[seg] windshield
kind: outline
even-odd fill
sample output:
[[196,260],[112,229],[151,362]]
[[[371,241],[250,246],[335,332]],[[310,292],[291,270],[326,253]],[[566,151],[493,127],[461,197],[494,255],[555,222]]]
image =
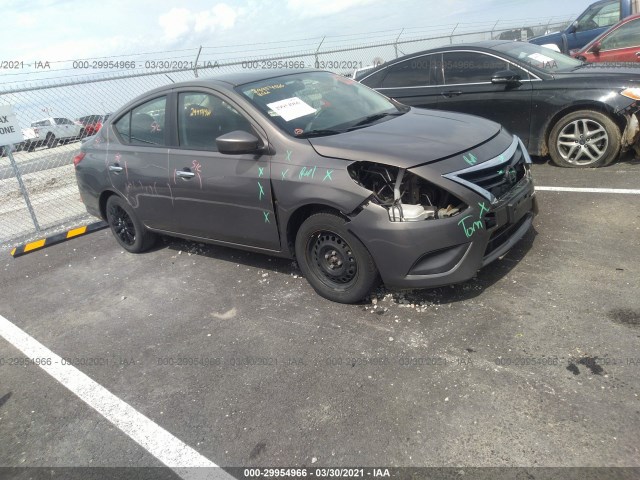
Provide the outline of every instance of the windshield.
[[582,62],[550,49],[536,45],[522,42],[513,42],[509,43],[496,45],[493,49],[499,51],[516,60],[526,64],[534,68],[550,73],[568,71],[575,69],[583,64]]
[[346,77],[326,72],[310,72],[272,78],[240,86],[235,89],[245,96],[276,125],[291,135],[303,138],[307,137],[337,134],[355,128],[359,128],[388,117],[401,114],[408,109],[393,103],[386,97]]

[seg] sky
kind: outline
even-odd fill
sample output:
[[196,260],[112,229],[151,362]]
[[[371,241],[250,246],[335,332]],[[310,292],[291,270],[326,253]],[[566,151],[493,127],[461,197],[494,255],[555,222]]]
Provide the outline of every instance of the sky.
[[[227,0],[193,0],[180,3],[173,0],[103,0],[96,2],[72,0],[2,0],[2,40],[0,44],[0,61],[57,62],[62,60],[104,57],[118,59],[124,54],[157,52],[145,58],[195,58],[198,48],[203,45],[209,58],[233,52],[243,55],[264,44],[281,50],[314,47],[325,35],[335,42],[351,40],[356,44],[371,38],[394,37],[405,27],[405,36],[414,33],[427,33],[446,25],[451,29],[458,23],[465,25],[483,22],[489,26],[498,21],[534,19],[541,21],[550,17],[567,17],[579,14],[591,2],[583,0],[525,0],[441,0],[436,2],[416,0]],[[65,65],[50,63],[51,67],[61,68]],[[0,79],[9,72],[5,70],[0,70]]]
[[[172,0],[103,0],[90,2],[73,0],[0,0],[2,22],[0,37],[0,103],[13,105],[22,125],[27,125],[45,114],[76,118],[82,115],[111,112],[130,99],[155,87],[184,79],[189,75],[157,75],[125,81],[96,83],[71,87],[36,90],[8,95],[3,91],[128,73],[132,70],[94,69],[94,62],[123,61],[134,62],[138,72],[149,61],[163,62],[168,61],[193,62],[200,51],[198,64],[249,59],[267,55],[316,51],[322,41],[321,50],[350,46],[446,35],[452,32],[491,30],[521,25],[546,24],[550,19],[567,21],[581,13],[590,2],[586,0],[440,0],[436,2],[417,0],[194,0],[179,2]],[[328,54],[320,59],[358,60],[356,67],[370,65],[373,59],[383,59],[437,46],[447,39],[426,44],[412,43],[401,46],[398,53],[390,47],[352,51],[341,54]],[[338,71],[328,66],[320,68]]]

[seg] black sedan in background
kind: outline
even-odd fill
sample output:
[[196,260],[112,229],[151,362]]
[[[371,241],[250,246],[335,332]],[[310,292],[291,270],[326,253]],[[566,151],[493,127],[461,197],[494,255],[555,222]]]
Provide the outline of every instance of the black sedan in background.
[[488,41],[469,44],[453,45],[407,55],[367,72],[359,81],[406,105],[475,114],[498,122],[522,139],[530,154],[540,156],[550,155],[555,164],[566,167],[596,167],[608,165],[616,160],[622,150],[637,146],[639,134],[638,119],[640,92],[640,69],[588,64],[543,47],[522,42],[504,41]]
[[74,161],[80,193],[88,211],[107,220],[118,242],[129,252],[141,252],[151,246],[156,232],[297,259],[303,274],[318,293],[337,302],[355,302],[366,296],[380,277],[386,285],[404,288],[431,287],[464,281],[474,276],[477,270],[505,254],[530,228],[537,207],[529,166],[530,160],[520,140],[496,123],[461,114],[426,111],[403,106],[344,76],[318,71],[268,73],[256,71],[168,85],[138,97],[113,115],[98,133],[83,144]]

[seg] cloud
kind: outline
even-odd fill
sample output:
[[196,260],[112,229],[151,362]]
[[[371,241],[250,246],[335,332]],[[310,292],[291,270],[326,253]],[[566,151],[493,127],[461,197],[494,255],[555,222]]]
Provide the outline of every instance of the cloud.
[[208,11],[197,14],[195,22],[195,28],[196,32],[200,32],[208,30],[213,31],[218,27],[225,29],[229,29],[234,26],[239,13],[226,4],[222,3],[216,5]]
[[297,13],[302,17],[315,17],[331,15],[356,7],[362,7],[382,0],[288,0],[287,5],[289,9]]
[[159,16],[158,22],[164,31],[165,38],[170,41],[178,39],[194,31],[198,33],[208,32],[211,33],[218,29],[226,30],[232,28],[235,24],[238,17],[243,11],[240,9],[235,9],[224,3],[218,3],[210,9],[197,12],[192,12],[185,8],[173,8],[165,14]]

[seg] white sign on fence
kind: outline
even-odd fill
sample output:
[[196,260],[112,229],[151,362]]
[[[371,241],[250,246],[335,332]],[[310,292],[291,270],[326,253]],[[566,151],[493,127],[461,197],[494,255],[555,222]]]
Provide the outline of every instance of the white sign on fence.
[[20,127],[11,105],[0,105],[0,146],[5,146],[23,142],[23,138]]

